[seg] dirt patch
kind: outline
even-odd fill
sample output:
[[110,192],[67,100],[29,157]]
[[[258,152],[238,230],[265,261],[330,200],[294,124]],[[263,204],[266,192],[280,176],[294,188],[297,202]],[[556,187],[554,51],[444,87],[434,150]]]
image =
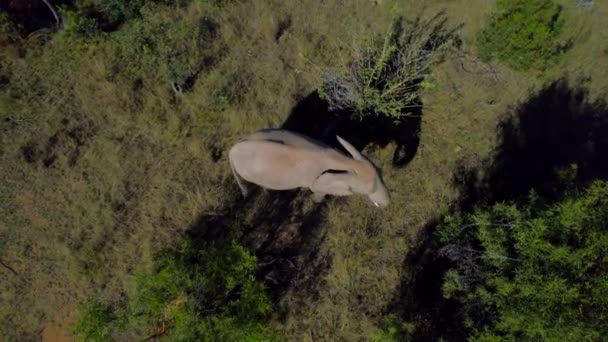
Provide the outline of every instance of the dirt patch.
[[58,326],[52,325],[48,325],[43,328],[41,333],[41,337],[43,342],[71,342],[76,340],[63,328]]

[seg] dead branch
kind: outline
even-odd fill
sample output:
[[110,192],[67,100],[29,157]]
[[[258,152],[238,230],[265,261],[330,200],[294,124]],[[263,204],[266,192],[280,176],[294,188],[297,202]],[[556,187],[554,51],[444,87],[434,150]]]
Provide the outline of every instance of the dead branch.
[[[481,75],[495,82],[499,80],[499,75],[497,71],[488,63],[482,61],[478,58],[463,52],[461,52],[453,57],[453,61],[455,62],[456,66],[459,71],[474,74]],[[477,67],[477,71],[470,68],[470,66]]]
[[11,272],[15,275],[18,275],[18,271],[17,273],[13,268],[6,264],[0,259],[0,265],[1,265]]

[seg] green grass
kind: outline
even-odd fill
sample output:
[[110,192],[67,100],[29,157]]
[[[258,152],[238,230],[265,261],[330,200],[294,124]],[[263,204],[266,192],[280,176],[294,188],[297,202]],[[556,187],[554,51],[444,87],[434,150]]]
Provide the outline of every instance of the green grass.
[[[138,14],[113,32],[96,32],[91,35],[40,32],[16,43],[27,52],[23,58],[7,47],[0,54],[0,85],[0,259],[19,274],[0,268],[0,335],[17,340],[34,339],[45,325],[65,327],[77,320],[78,306],[95,294],[101,303],[116,303],[134,292],[134,278],[139,267],[152,268],[155,253],[175,243],[200,216],[220,214],[238,195],[225,152],[240,136],[261,128],[278,127],[298,100],[321,86],[325,69],[346,66],[363,37],[382,37],[396,16],[429,18],[446,8],[448,25],[459,26],[463,55],[451,58],[433,68],[428,80],[434,85],[424,96],[420,147],[414,160],[403,169],[391,166],[394,144],[364,150],[383,170],[384,178],[392,194],[392,204],[384,211],[376,210],[363,196],[330,201],[319,215],[318,251],[310,264],[329,264],[314,286],[296,284],[274,307],[285,315],[270,324],[280,326],[291,340],[363,340],[376,333],[382,316],[409,270],[404,267],[404,257],[419,244],[420,230],[458,197],[458,191],[452,187],[452,173],[458,164],[473,166],[490,154],[496,143],[496,125],[505,113],[545,81],[565,75],[573,80],[591,75],[587,83],[594,97],[607,95],[606,31],[601,28],[608,6],[597,1],[592,12],[565,6],[563,15],[576,29],[573,45],[566,57],[540,79],[496,62],[487,65],[477,61],[475,39],[496,7],[492,1],[377,1],[355,1],[347,5],[339,1],[230,1],[222,5],[197,0],[183,5],[146,4]],[[238,214],[239,229],[267,214],[274,194],[267,195]],[[276,41],[278,23],[290,18],[291,24]],[[278,230],[271,221],[263,221],[258,229]],[[181,86],[182,94],[175,97],[171,81]],[[213,161],[211,150],[224,152],[219,161]],[[196,82],[186,87],[187,79],[197,71]]]

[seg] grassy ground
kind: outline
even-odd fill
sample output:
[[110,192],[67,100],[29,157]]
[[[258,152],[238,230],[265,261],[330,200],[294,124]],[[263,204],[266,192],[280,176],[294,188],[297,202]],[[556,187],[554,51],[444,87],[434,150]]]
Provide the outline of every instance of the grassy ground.
[[[349,1],[238,1],[219,7],[195,0],[186,7],[152,6],[143,10],[142,18],[127,22],[117,31],[88,38],[42,32],[29,38],[26,56],[20,59],[7,49],[0,59],[0,108],[0,202],[0,260],[10,268],[0,268],[0,335],[19,340],[36,338],[45,326],[59,326],[66,331],[76,317],[78,304],[93,294],[109,302],[119,302],[132,291],[134,271],[149,266],[153,253],[175,241],[202,216],[225,215],[234,226],[256,225],[287,234],[290,228],[303,237],[308,213],[316,215],[313,249],[300,249],[305,272],[281,295],[276,307],[283,319],[277,322],[293,340],[362,340],[371,335],[406,274],[405,257],[418,243],[423,226],[437,217],[459,195],[451,182],[456,166],[473,167],[490,155],[496,142],[496,125],[511,109],[547,81],[561,77],[584,83],[594,97],[605,97],[608,86],[608,32],[600,26],[608,12],[608,5],[597,1],[589,11],[575,6],[573,1],[563,1],[574,38],[572,48],[562,62],[543,76],[515,72],[499,64],[485,65],[475,58],[474,38],[493,9],[493,1]],[[463,53],[451,57],[432,71],[432,90],[424,97],[420,144],[413,160],[405,168],[392,167],[394,143],[382,148],[369,145],[365,151],[383,170],[385,181],[392,193],[392,205],[384,211],[377,210],[363,197],[334,200],[313,210],[303,196],[286,208],[290,217],[277,213],[265,217],[275,194],[262,194],[255,203],[229,214],[238,192],[229,170],[226,151],[238,137],[261,128],[281,126],[293,106],[321,84],[323,69],[345,65],[360,39],[385,33],[393,16],[430,17],[445,8],[449,26],[459,27]],[[251,232],[243,233],[253,250],[266,251]],[[175,96],[170,82],[180,85],[183,94]]]

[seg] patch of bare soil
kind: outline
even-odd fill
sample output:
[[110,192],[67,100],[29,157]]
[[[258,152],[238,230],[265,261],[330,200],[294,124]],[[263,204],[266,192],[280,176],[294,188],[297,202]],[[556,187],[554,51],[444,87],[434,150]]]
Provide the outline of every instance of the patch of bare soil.
[[41,337],[43,342],[72,342],[76,340],[62,327],[55,325],[48,325],[43,328],[41,333]]

